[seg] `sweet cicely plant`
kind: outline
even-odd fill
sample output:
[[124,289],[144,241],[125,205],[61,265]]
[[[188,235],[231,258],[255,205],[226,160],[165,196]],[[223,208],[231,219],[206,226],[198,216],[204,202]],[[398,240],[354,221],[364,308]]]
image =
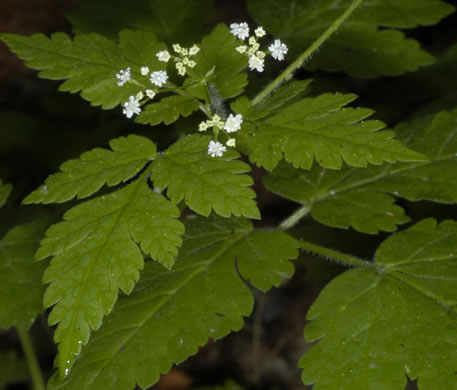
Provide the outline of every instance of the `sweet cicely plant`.
[[[17,327],[35,389],[84,390],[149,388],[174,366],[198,352],[199,347],[239,330],[254,307],[254,290],[265,292],[293,277],[295,260],[308,261],[310,252],[348,267],[328,284],[306,314],[305,340],[314,344],[298,362],[304,384],[319,390],[403,390],[408,379],[418,380],[419,390],[457,390],[457,223],[452,220],[413,220],[404,212],[408,201],[457,202],[457,112],[447,100],[446,111],[432,106],[398,122],[394,132],[379,119],[369,119],[374,111],[357,106],[355,93],[327,92],[330,80],[313,89],[308,74],[300,71],[344,72],[353,77],[399,76],[407,72],[426,78],[418,68],[427,66],[427,74],[440,74],[439,62],[398,29],[434,24],[454,11],[454,7],[441,0],[387,2],[383,0],[298,1],[247,0],[250,23],[240,20],[211,24],[212,1],[146,1],[131,8],[120,1],[83,1],[70,17],[76,31],[73,38],[64,33],[0,36],[13,52],[44,78],[63,80],[60,90],[78,94],[95,106],[123,114],[122,121],[158,127],[151,133],[126,133],[65,162],[34,191],[23,196],[23,205],[41,204],[50,216],[10,227],[0,244],[0,327]],[[362,259],[317,243],[298,222],[311,220],[333,228],[354,230],[360,238],[388,231],[370,259]],[[27,330],[43,311],[57,347],[55,370],[46,385],[37,363]],[[295,203],[295,210],[273,223],[256,201],[252,166],[268,191]],[[12,187],[0,181],[0,207],[6,203]],[[205,35],[200,25],[213,26]]]

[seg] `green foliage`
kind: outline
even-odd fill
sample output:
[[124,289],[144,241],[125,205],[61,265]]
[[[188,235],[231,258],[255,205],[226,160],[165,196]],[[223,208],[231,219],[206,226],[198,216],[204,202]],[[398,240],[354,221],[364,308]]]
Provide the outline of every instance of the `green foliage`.
[[385,165],[377,167],[371,166],[365,169],[358,169],[346,167],[338,171],[331,171],[317,166],[309,171],[294,168],[286,164],[282,164],[271,174],[264,178],[266,186],[272,191],[292,200],[302,203],[310,208],[313,218],[322,223],[332,226],[343,228],[351,227],[365,233],[376,233],[380,230],[393,231],[397,229],[397,225],[409,221],[402,208],[392,204],[394,200],[393,195],[411,200],[427,200],[446,203],[457,203],[457,140],[455,136],[457,128],[457,111],[446,112],[402,124],[396,129],[399,136],[409,147],[428,156],[431,161],[414,163]]
[[2,207],[6,202],[12,190],[12,186],[9,184],[3,183],[1,179],[0,180],[0,207]]
[[[250,280],[253,285],[263,290],[279,285],[283,277],[290,277],[294,271],[290,260],[297,257],[297,242],[285,233],[266,231],[255,231],[247,220],[238,218],[226,219],[212,215],[208,218],[191,218],[187,220],[184,242],[175,265],[170,272],[153,262],[147,262],[140,281],[130,296],[121,298],[110,316],[95,334],[76,362],[69,376],[61,382],[56,375],[51,380],[50,389],[57,390],[115,388],[119,390],[130,390],[137,384],[145,389],[157,381],[160,374],[168,371],[173,363],[178,363],[197,352],[199,346],[204,345],[209,338],[218,339],[243,326],[243,317],[250,314],[253,304],[253,298],[249,289],[240,277]],[[270,251],[265,247],[265,243],[275,250]],[[239,274],[235,263],[235,258],[238,264]]]
[[25,199],[23,203],[38,203],[65,202],[77,196],[79,199],[87,197],[98,191],[103,185],[114,186],[133,177],[151,160],[155,158],[157,154],[155,145],[146,138],[130,134],[128,137],[122,137],[109,141],[112,151],[100,148],[96,148],[81,155],[79,159],[70,160],[61,165],[60,172],[50,176],[43,185],[33,192]]
[[[431,64],[434,58],[426,52],[420,49],[417,41],[405,38],[402,32],[392,29],[379,27],[397,27],[406,28],[434,24],[452,12],[454,7],[439,0],[409,0],[395,1],[376,0],[368,2],[364,2],[344,24],[339,31],[327,40],[320,50],[306,65],[309,70],[321,69],[325,71],[344,71],[352,76],[367,77],[386,75],[392,76],[415,70],[422,66]],[[259,24],[291,46],[291,58],[302,51],[323,33],[351,4],[353,0],[344,0],[336,3],[330,0],[307,0],[298,2],[294,0],[284,0],[279,6],[275,0],[247,0],[250,13]]]
[[148,0],[131,3],[120,0],[100,0],[96,1],[82,0],[76,4],[77,8],[71,13],[69,18],[73,25],[73,30],[77,33],[88,33],[95,32],[111,39],[116,39],[118,32],[123,29],[130,29],[154,32],[160,40],[170,43],[180,42],[186,44],[191,44],[201,36],[201,31],[195,26],[207,24],[214,14],[213,0],[200,0],[196,1],[180,0],[169,0],[165,2],[156,0]]
[[305,336],[308,341],[320,341],[307,352],[299,363],[304,368],[303,381],[308,384],[315,383],[315,390],[358,389],[376,389],[403,390],[406,384],[406,375],[412,379],[418,379],[419,389],[426,390],[456,389],[455,370],[457,336],[455,311],[457,287],[455,256],[457,249],[457,222],[447,221],[437,226],[436,221],[428,218],[405,231],[391,236],[378,248],[373,266],[351,270],[336,278],[325,288],[308,313],[307,318],[312,321],[305,327]]
[[42,301],[45,288],[41,281],[46,264],[34,262],[34,255],[44,234],[50,223],[46,218],[41,220],[24,225],[17,226],[10,230],[0,241],[0,327],[5,328],[12,326],[24,329],[28,329],[34,321],[37,314],[43,311]]
[[200,214],[208,216],[212,209],[218,214],[227,217],[231,215],[255,218],[261,218],[254,199],[256,193],[247,187],[253,184],[252,178],[242,173],[250,172],[250,166],[238,160],[239,154],[234,151],[229,151],[219,158],[213,158],[208,155],[207,150],[210,137],[206,136],[193,135],[180,140],[173,145],[159,158],[152,163],[151,176],[154,181],[154,185],[163,190],[167,187],[167,195],[173,202],[178,203],[183,200],[191,209]]
[[67,80],[60,86],[60,90],[75,93],[80,92],[82,97],[95,105],[100,105],[106,109],[112,108],[122,102],[127,101],[130,95],[136,95],[138,89],[136,85],[128,83],[119,88],[115,75],[122,69],[131,68],[132,77],[150,86],[146,76],[141,76],[140,67],[146,65],[155,70],[163,70],[166,65],[155,57],[157,52],[166,48],[163,44],[158,42],[153,32],[123,30],[119,35],[119,43],[115,42],[97,34],[77,34],[73,41],[65,33],[55,33],[49,38],[41,34],[34,34],[28,37],[11,34],[0,34],[0,39],[4,41],[14,53],[26,61],[26,65],[34,69],[41,70],[39,77],[56,80]]
[[48,230],[37,254],[38,259],[54,256],[43,277],[43,283],[50,283],[44,298],[45,307],[54,306],[48,321],[52,325],[58,324],[55,334],[55,339],[59,344],[59,366],[62,375],[71,367],[82,346],[88,342],[91,329],[96,329],[100,327],[103,316],[111,311],[117,298],[119,287],[124,293],[129,294],[138,278],[144,262],[142,251],[168,268],[172,267],[181,239],[179,235],[184,231],[182,224],[175,218],[179,216],[179,210],[161,195],[151,191],[144,179],[140,178],[137,182],[113,193],[87,201],[69,210],[64,216],[65,221],[53,226]]
[[229,29],[224,24],[219,24],[209,35],[204,38],[199,46],[202,50],[195,56],[196,66],[192,71],[191,77],[184,82],[189,92],[199,98],[207,100],[207,84],[212,85],[218,92],[217,99],[224,99],[234,97],[242,93],[247,83],[247,74],[243,71],[246,67],[248,62],[247,57],[242,55],[234,49],[242,43],[231,34]]
[[149,104],[143,112],[137,117],[136,121],[145,124],[156,125],[162,122],[166,125],[168,125],[176,121],[180,116],[187,117],[199,108],[199,102],[191,96],[170,96],[162,99],[157,103]]
[[22,381],[27,378],[28,374],[27,366],[25,361],[17,357],[15,351],[10,351],[8,352],[0,352],[0,366],[2,369],[2,374],[0,377],[0,390],[7,390],[7,385],[13,383]]
[[[242,144],[244,151],[248,154],[251,161],[271,171],[284,156],[285,160],[297,167],[308,169],[312,166],[314,157],[321,166],[332,169],[341,169],[343,160],[351,166],[365,167],[368,163],[380,164],[384,161],[393,162],[399,160],[411,160],[424,159],[421,154],[408,150],[398,141],[393,139],[394,133],[390,131],[377,131],[385,127],[382,122],[375,120],[363,121],[372,114],[372,110],[366,109],[344,107],[356,98],[356,95],[330,94],[326,93],[316,97],[303,99],[288,105],[281,110],[259,120],[251,121],[250,110],[246,114],[246,121],[243,125],[243,130],[238,137]],[[259,118],[259,114],[254,110],[254,118]],[[277,108],[276,100],[270,106]],[[261,115],[265,116],[267,112],[263,111]]]

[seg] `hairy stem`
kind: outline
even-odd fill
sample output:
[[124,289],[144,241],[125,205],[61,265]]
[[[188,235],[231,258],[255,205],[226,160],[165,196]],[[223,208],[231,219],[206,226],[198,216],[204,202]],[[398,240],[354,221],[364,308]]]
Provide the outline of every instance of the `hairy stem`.
[[363,260],[357,257],[345,254],[338,251],[327,248],[310,242],[304,241],[300,241],[301,248],[305,250],[321,256],[325,258],[343,265],[351,267],[375,267],[375,264],[371,262]]
[[30,337],[27,331],[22,329],[17,329],[18,335],[22,345],[23,350],[32,378],[34,390],[45,390],[45,383],[34,351],[31,342]]
[[282,231],[287,230],[292,227],[299,222],[299,220],[308,214],[311,208],[310,206],[304,205],[284,220],[282,221],[278,227],[278,229]]
[[255,105],[259,103],[269,95],[273,90],[292,77],[292,73],[297,69],[301,67],[304,62],[331,36],[352,13],[359,7],[363,0],[354,0],[351,5],[341,16],[337,18],[329,28],[317,39],[292,63],[274,80],[252,100],[252,105]]

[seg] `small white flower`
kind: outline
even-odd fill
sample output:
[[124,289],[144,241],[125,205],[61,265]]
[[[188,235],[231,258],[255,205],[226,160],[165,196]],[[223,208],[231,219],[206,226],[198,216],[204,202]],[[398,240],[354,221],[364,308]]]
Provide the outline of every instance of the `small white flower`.
[[216,141],[216,142],[211,140],[209,143],[208,148],[208,154],[212,156],[210,157],[222,157],[224,152],[227,150],[225,146],[224,146],[220,143]]
[[236,146],[236,142],[235,138],[231,138],[226,142],[226,146],[230,147],[234,147]]
[[186,72],[186,68],[183,66],[184,67],[180,67],[178,70],[178,74],[182,76],[185,76]]
[[256,52],[256,56],[261,59],[264,59],[266,54],[265,53],[265,52],[259,50],[259,51]]
[[264,31],[263,27],[259,26],[255,31],[255,35],[260,38],[261,37],[265,36],[266,34],[265,29]]
[[141,74],[145,76],[148,75],[149,71],[149,68],[146,66],[142,66],[141,69]]
[[145,92],[147,96],[151,99],[153,99],[154,98],[156,94],[153,90],[149,89],[148,88]]
[[257,41],[255,37],[253,36],[251,36],[248,41],[249,45],[253,46],[254,45],[258,42]]
[[128,81],[130,80],[131,76],[130,71],[130,67],[129,67],[125,70],[120,70],[120,71],[117,75],[116,73],[116,77],[118,80],[118,86],[122,86],[123,85]]
[[134,96],[130,96],[128,102],[124,103],[124,107],[123,112],[127,117],[128,118],[132,118],[133,114],[137,114],[138,115],[141,111],[140,105],[139,103],[139,99],[135,99],[135,97]]
[[197,54],[200,50],[200,48],[196,45],[194,44],[189,50],[189,55],[192,56]]
[[168,62],[169,61],[171,57],[169,52],[166,50],[162,50],[164,51],[159,51],[156,55],[159,61],[166,62]]
[[287,46],[278,39],[276,39],[273,44],[270,45],[268,49],[269,49],[273,58],[280,61],[284,59],[284,55],[288,52],[288,50]]
[[230,26],[231,29],[231,33],[237,37],[243,40],[249,36],[249,28],[247,23],[239,23],[241,24],[236,23],[232,23]]
[[219,115],[215,114],[212,118],[212,120],[210,121],[208,121],[208,125],[220,128],[221,130],[224,126],[224,123],[220,117]]
[[259,72],[263,72],[264,68],[264,59],[262,59],[254,55],[252,55],[249,59],[249,66],[250,70],[256,70]]
[[238,52],[242,54],[246,52],[247,48],[247,46],[246,45],[242,45],[237,47],[236,48],[236,49]]
[[161,87],[165,84],[168,78],[168,76],[166,72],[164,71],[155,71],[150,74],[150,82],[159,87]]
[[199,125],[198,131],[202,132],[207,130],[209,126],[208,125],[206,122],[207,121],[202,121]]
[[174,51],[179,54],[181,53],[182,49],[182,47],[178,44],[173,44],[172,46]]
[[196,62],[192,60],[188,62],[188,66],[191,68],[194,68],[196,66]]
[[232,114],[230,114],[225,123],[224,128],[227,132],[228,133],[236,132],[237,131],[241,128],[241,124],[243,121],[243,116],[239,114],[235,116]]
[[144,96],[142,91],[141,91],[137,93],[136,98],[137,99],[139,100],[143,99]]

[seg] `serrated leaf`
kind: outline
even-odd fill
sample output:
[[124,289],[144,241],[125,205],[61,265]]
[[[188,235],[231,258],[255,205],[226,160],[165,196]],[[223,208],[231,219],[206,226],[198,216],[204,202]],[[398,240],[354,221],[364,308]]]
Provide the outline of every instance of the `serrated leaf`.
[[81,96],[96,106],[100,105],[105,109],[110,109],[122,102],[127,101],[129,96],[138,94],[138,85],[127,83],[120,88],[117,84],[116,74],[122,69],[131,68],[131,77],[147,85],[151,85],[146,76],[141,75],[140,70],[141,66],[148,65],[151,70],[163,70],[167,66],[155,56],[158,51],[166,49],[165,45],[157,41],[155,34],[148,32],[123,30],[119,35],[119,43],[115,42],[97,34],[77,34],[72,41],[65,33],[53,33],[50,39],[41,34],[34,34],[28,37],[11,34],[0,34],[0,38],[20,58],[26,60],[26,65],[31,68],[41,70],[40,77],[56,80],[66,80],[59,89],[66,92],[76,93],[80,92]]
[[236,138],[240,141],[242,150],[248,154],[251,161],[271,171],[283,157],[296,167],[310,169],[313,163],[314,156],[321,166],[333,169],[341,169],[343,160],[351,166],[365,167],[368,163],[380,164],[385,161],[392,162],[399,160],[412,160],[423,159],[423,156],[406,148],[398,141],[393,139],[394,133],[390,131],[377,131],[385,127],[382,122],[374,120],[364,121],[373,112],[368,109],[351,108],[343,107],[356,98],[355,95],[331,94],[327,93],[316,97],[306,98],[286,107],[274,115],[258,121],[244,121],[243,129]]
[[[395,1],[375,0],[368,3],[364,2],[344,24],[324,44],[319,51],[305,66],[309,69],[321,69],[327,71],[344,71],[353,76],[368,77],[383,75],[396,75],[415,70],[421,66],[433,63],[433,57],[419,48],[419,43],[411,39],[406,39],[403,33],[393,29],[379,28],[379,26],[402,27],[415,27],[419,25],[427,25],[436,23],[454,10],[453,6],[438,0],[409,0]],[[351,4],[351,0],[345,0],[337,2],[326,0],[307,0],[303,1],[287,0],[282,2],[279,8],[274,0],[248,0],[249,12],[257,22],[290,46],[289,58],[294,58],[298,53],[302,52],[328,28]]]
[[137,182],[111,194],[87,201],[69,210],[64,216],[65,221],[50,227],[37,253],[38,259],[54,256],[43,277],[43,283],[50,283],[44,298],[44,304],[47,308],[55,305],[49,317],[49,323],[53,325],[58,324],[55,334],[55,339],[59,344],[59,364],[61,375],[65,374],[71,367],[82,346],[88,342],[91,329],[99,329],[103,316],[111,311],[118,295],[118,289],[129,295],[138,278],[144,262],[142,251],[169,269],[172,265],[181,243],[180,235],[184,229],[182,223],[176,219],[179,215],[179,210],[161,195],[154,192],[150,189],[144,179],[140,178]]
[[0,390],[5,390],[8,388],[7,385],[12,383],[24,381],[28,378],[28,371],[26,361],[17,357],[15,352],[11,350],[7,352],[0,352],[0,366],[2,369],[2,374],[0,377]]
[[176,121],[180,116],[187,117],[193,112],[199,109],[199,101],[191,96],[169,96],[171,97],[166,97],[160,100],[160,102],[148,104],[146,107],[135,120],[136,122],[144,124],[156,125],[162,122],[166,125],[168,125]]
[[[93,390],[103,388],[115,388],[119,390],[132,390],[136,384],[146,389],[159,379],[160,374],[168,371],[174,363],[179,363],[194,353],[211,338],[218,339],[243,326],[243,317],[251,313],[253,302],[252,294],[240,277],[235,264],[237,257],[241,275],[250,279],[253,284],[263,289],[272,288],[270,283],[279,284],[279,279],[270,275],[292,276],[293,267],[287,259],[297,257],[297,242],[286,234],[278,232],[253,232],[251,224],[245,219],[235,218],[229,219],[213,216],[209,218],[192,218],[187,221],[184,243],[174,268],[169,272],[151,262],[146,263],[142,278],[131,295],[120,299],[113,312],[92,339],[76,362],[70,375],[61,383],[56,376],[50,381],[50,390],[63,389]],[[283,246],[279,259],[272,253],[269,257],[262,248],[267,239],[271,247]],[[257,238],[251,240],[253,233]],[[260,275],[265,275],[266,279],[262,279]],[[255,269],[255,276],[250,272]]]
[[377,167],[371,166],[365,169],[359,169],[346,167],[339,171],[332,171],[319,167],[306,171],[282,164],[263,180],[269,190],[287,198],[308,206],[311,210],[311,214],[317,221],[331,226],[345,228],[350,226],[359,231],[367,233],[376,233],[380,230],[393,231],[397,229],[397,225],[408,221],[403,209],[393,204],[394,199],[392,195],[410,200],[427,200],[446,203],[457,203],[457,111],[446,112],[402,124],[396,130],[400,139],[412,149],[429,156],[430,161],[414,163],[387,165]]
[[3,183],[1,179],[0,180],[0,207],[2,207],[6,202],[12,190],[12,188],[11,184]]
[[457,222],[446,221],[437,226],[436,221],[429,219],[421,222],[406,231],[391,236],[378,248],[373,267],[355,269],[340,275],[327,286],[308,312],[307,317],[311,322],[305,327],[305,338],[309,341],[319,341],[301,358],[300,367],[304,368],[302,377],[305,384],[315,383],[315,390],[357,390],[368,389],[403,390],[406,384],[406,375],[413,380],[418,378],[419,390],[450,390],[457,389],[455,378],[457,355],[457,326],[455,309],[457,289],[457,269],[455,261],[457,250]]
[[213,86],[217,91],[219,99],[233,98],[243,92],[244,88],[248,82],[246,73],[242,71],[248,66],[248,61],[247,56],[241,54],[234,49],[241,44],[231,32],[225,24],[218,24],[211,33],[204,38],[199,46],[202,50],[194,57],[197,64],[192,71],[192,77],[186,79],[185,84],[188,91],[198,98],[207,99],[207,85]]
[[42,301],[45,288],[41,281],[45,267],[44,263],[34,263],[34,256],[40,241],[51,222],[45,219],[28,224],[14,227],[0,240],[0,328],[7,328],[13,326],[23,329],[28,329],[35,320],[37,314],[43,311]]
[[253,184],[252,178],[242,173],[251,171],[249,166],[243,162],[238,160],[239,154],[234,151],[227,151],[223,157],[212,157],[208,155],[208,144],[211,138],[207,136],[193,135],[179,140],[173,145],[159,158],[153,162],[151,169],[151,176],[155,185],[162,190],[167,189],[167,195],[173,202],[178,203],[183,200],[194,211],[202,215],[208,216],[213,209],[217,214],[227,217],[231,215],[260,219],[259,211],[254,200],[255,192],[248,187]]
[[69,14],[69,18],[73,25],[73,30],[77,33],[88,33],[95,32],[112,39],[116,39],[118,32],[124,29],[130,29],[154,32],[161,40],[170,43],[192,44],[197,39],[201,32],[201,26],[210,21],[215,12],[212,0],[189,1],[185,0],[172,0],[162,1],[152,0],[130,3],[120,0],[100,0],[96,1],[82,0],[76,4],[76,9]]
[[65,202],[77,196],[79,199],[87,197],[98,191],[103,185],[114,186],[131,178],[138,174],[149,161],[156,157],[157,153],[154,143],[146,138],[135,135],[130,135],[126,137],[120,137],[110,141],[111,150],[96,148],[81,155],[79,159],[70,160],[61,165],[60,172],[49,176],[43,185],[26,197],[23,203],[40,203]]

